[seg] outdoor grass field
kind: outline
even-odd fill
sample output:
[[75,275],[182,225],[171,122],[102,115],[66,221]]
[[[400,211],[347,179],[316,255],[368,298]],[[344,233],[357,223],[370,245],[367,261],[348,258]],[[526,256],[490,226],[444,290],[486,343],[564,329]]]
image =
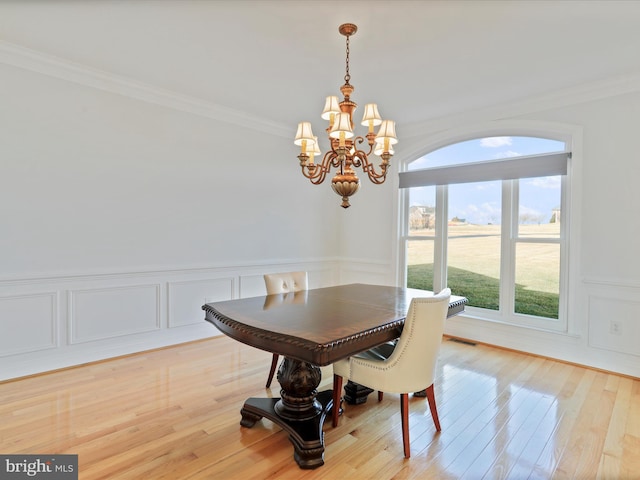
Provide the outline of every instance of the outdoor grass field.
[[[454,294],[467,297],[471,306],[497,310],[499,303],[500,242],[500,226],[460,224],[449,226],[448,258],[449,258],[447,284]],[[516,249],[516,276],[515,309],[516,313],[526,314],[558,319],[559,299],[559,245],[552,243],[519,243]],[[407,277],[407,287],[433,290],[433,241],[412,240],[408,242],[407,253],[408,266]],[[559,236],[559,224],[522,225],[520,235],[526,237],[538,237],[551,238]],[[411,236],[433,237],[433,230],[416,230],[411,232]]]

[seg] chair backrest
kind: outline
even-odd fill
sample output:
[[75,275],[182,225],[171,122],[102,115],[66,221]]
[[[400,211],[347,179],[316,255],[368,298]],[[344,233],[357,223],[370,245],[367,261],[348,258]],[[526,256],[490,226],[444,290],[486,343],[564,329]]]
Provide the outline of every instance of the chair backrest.
[[291,272],[271,274],[265,274],[264,277],[265,284],[268,295],[275,294],[292,292],[296,292],[308,289],[308,277],[307,272],[300,271],[298,272]]
[[384,362],[385,380],[386,387],[380,390],[391,393],[402,393],[421,390],[430,386],[434,381],[438,356],[440,349],[451,293],[448,288],[431,297],[415,298],[411,302],[400,338],[391,356]]

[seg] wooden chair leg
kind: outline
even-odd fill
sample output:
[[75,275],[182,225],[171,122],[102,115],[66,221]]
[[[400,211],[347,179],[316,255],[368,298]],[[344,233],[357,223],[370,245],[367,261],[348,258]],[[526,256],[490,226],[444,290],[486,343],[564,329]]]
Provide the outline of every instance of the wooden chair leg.
[[383,397],[384,393],[382,391],[378,391],[378,400],[380,403],[383,399]]
[[434,391],[434,386],[433,384],[426,389],[426,394],[428,401],[432,417],[437,431],[441,431],[441,428],[437,411],[435,398]]
[[266,388],[269,388],[272,382],[277,365],[279,357],[279,355],[277,354],[273,354],[271,366],[270,371],[266,385]]
[[338,426],[340,410],[340,405],[342,389],[343,379],[341,376],[334,374],[333,381],[333,390],[332,395],[333,399],[332,414],[332,424],[334,428]]
[[410,441],[409,437],[408,416],[408,393],[401,393],[401,408],[402,430],[404,453],[405,458],[410,458]]

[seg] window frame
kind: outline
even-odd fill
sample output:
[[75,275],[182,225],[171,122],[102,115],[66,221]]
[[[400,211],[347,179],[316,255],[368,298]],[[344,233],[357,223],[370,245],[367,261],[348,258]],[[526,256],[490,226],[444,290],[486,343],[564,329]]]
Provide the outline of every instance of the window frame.
[[[470,134],[446,137],[431,142],[420,152],[407,159],[401,165],[401,171],[408,171],[409,164],[429,153],[452,144],[494,136],[525,136],[548,139],[564,142],[566,151],[572,152],[567,162],[567,174],[561,176],[561,229],[559,238],[524,238],[519,235],[518,224],[518,209],[519,179],[502,181],[502,235],[501,256],[507,253],[510,257],[507,262],[501,260],[500,310],[496,311],[471,307],[467,307],[464,317],[538,329],[575,334],[574,323],[569,321],[569,306],[574,295],[570,290],[571,284],[570,279],[575,276],[575,262],[571,264],[569,253],[571,241],[570,230],[576,231],[579,223],[571,219],[576,213],[571,203],[572,185],[580,171],[574,167],[576,152],[576,138],[581,138],[581,132],[574,128],[562,128],[566,131],[537,128],[504,128],[478,129]],[[560,247],[560,265],[558,319],[515,313],[515,253],[518,245],[527,243],[558,243]],[[445,287],[447,265],[442,260],[447,254],[448,185],[436,185],[436,204],[445,202],[442,210],[437,206],[436,222],[437,226],[434,237],[426,238],[409,235],[409,188],[399,188],[399,228],[397,258],[397,272],[398,284],[407,286],[407,250],[409,241],[433,241],[434,271],[433,286],[436,291]],[[509,299],[508,306],[503,299]],[[505,295],[507,289],[511,290]]]

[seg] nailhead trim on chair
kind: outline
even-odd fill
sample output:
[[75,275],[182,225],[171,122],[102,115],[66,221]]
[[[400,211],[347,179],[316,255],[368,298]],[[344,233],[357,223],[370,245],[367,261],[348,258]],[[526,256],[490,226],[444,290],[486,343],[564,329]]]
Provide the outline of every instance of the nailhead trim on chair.
[[[402,351],[398,356],[394,363],[386,362],[380,367],[376,366],[368,365],[369,367],[380,371],[384,371],[394,366],[400,359],[400,358],[404,353],[406,346],[406,342],[403,342],[405,345]],[[415,323],[411,322],[411,329],[407,335],[410,340],[413,336],[414,330],[414,324]],[[352,364],[350,365],[356,364],[358,360],[357,355],[352,358]],[[416,312],[413,310],[413,317],[415,317]],[[351,370],[350,373],[351,375]]]

